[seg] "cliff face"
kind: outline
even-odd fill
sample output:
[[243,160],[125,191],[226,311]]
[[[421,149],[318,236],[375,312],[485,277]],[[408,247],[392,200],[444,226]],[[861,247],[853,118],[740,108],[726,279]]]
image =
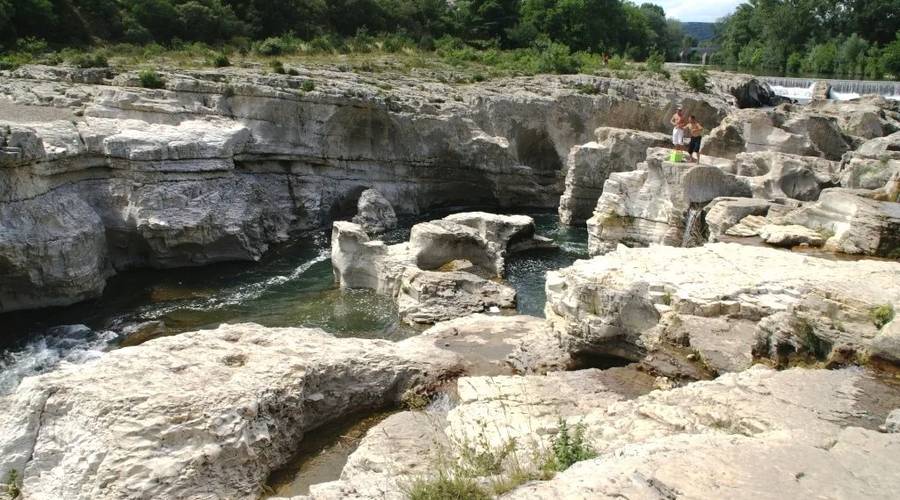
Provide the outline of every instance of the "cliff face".
[[[391,75],[389,84],[371,77],[322,69],[294,77],[234,69],[164,75],[165,90],[139,89],[133,73],[104,80],[88,71],[27,67],[0,77],[0,287],[0,312],[76,302],[100,294],[106,278],[116,271],[136,267],[174,267],[259,258],[271,244],[286,239],[291,231],[310,229],[352,214],[359,196],[366,188],[376,188],[404,215],[446,206],[556,207],[562,191],[566,156],[572,146],[586,142],[598,125],[664,131],[676,100],[712,124],[722,120],[728,107],[722,97],[685,95],[667,83],[619,81],[581,76],[520,78],[466,86],[451,86],[429,80]],[[591,96],[575,90],[577,84],[595,88]],[[307,80],[314,82],[314,91],[300,89]]]

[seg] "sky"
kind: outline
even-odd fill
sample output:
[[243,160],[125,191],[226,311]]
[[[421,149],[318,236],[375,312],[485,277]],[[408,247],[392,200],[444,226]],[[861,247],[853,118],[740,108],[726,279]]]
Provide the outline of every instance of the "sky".
[[[654,3],[663,7],[668,17],[677,19],[684,22],[713,22],[726,15],[734,11],[735,7],[744,1],[742,0],[650,0],[649,3]],[[639,4],[644,2],[634,2]]]

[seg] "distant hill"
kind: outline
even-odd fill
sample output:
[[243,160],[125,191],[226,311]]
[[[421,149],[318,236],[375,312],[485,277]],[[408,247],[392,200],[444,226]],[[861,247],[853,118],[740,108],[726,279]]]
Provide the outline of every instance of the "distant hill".
[[715,23],[699,22],[682,22],[682,28],[686,35],[688,35],[701,42],[713,39],[715,35],[714,30]]

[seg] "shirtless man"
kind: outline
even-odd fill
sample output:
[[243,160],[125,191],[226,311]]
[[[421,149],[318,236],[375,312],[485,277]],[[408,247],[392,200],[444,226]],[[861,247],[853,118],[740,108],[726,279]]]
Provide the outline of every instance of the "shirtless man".
[[685,130],[688,125],[688,119],[683,109],[679,106],[676,112],[669,122],[673,125],[672,140],[674,146],[677,151],[685,151],[684,144]]
[[[702,138],[703,128],[702,124],[699,123],[694,115],[690,115],[688,125],[686,130],[689,132],[690,139],[690,143],[688,147],[688,161],[694,163],[692,162],[700,163],[700,149]],[[694,158],[694,153],[698,154],[696,160]]]

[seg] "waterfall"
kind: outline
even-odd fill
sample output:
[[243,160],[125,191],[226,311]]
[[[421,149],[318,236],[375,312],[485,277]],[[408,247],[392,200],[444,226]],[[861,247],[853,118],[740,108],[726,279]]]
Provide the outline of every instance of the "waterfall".
[[703,236],[703,229],[704,223],[703,216],[703,206],[699,204],[692,204],[688,210],[685,220],[685,224],[681,247],[687,247],[700,246],[705,239]]
[[828,83],[831,89],[830,98],[837,100],[849,100],[868,94],[876,94],[894,100],[900,100],[900,82],[888,81],[840,80],[821,80],[805,78],[777,77],[761,77],[760,79],[768,84],[775,94],[781,96],[802,101],[806,101],[812,99],[812,90],[817,81],[824,81]]

